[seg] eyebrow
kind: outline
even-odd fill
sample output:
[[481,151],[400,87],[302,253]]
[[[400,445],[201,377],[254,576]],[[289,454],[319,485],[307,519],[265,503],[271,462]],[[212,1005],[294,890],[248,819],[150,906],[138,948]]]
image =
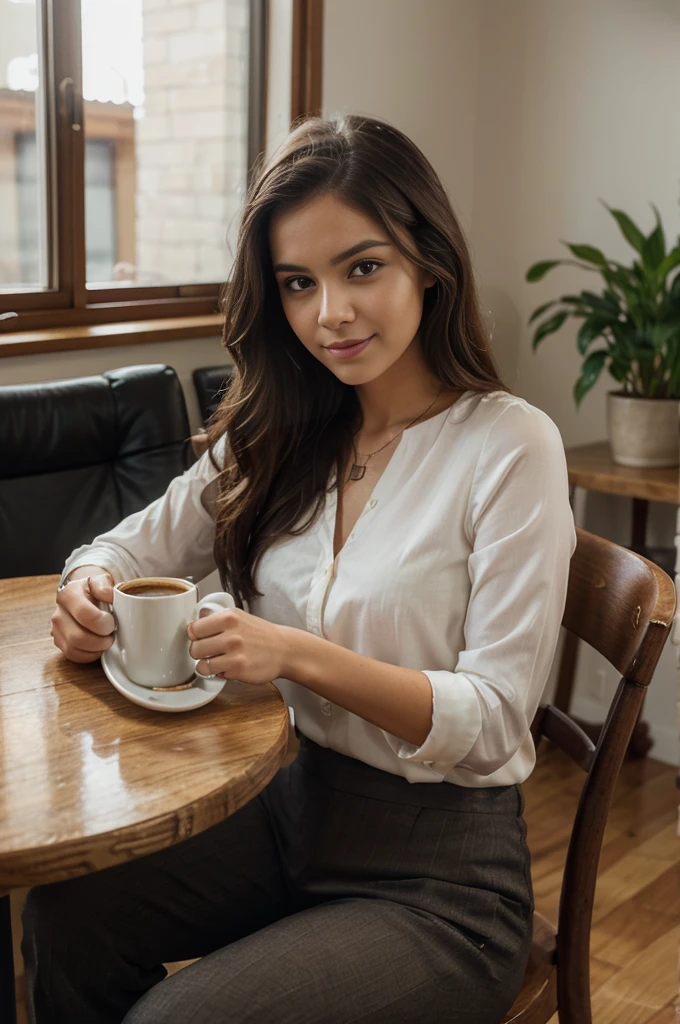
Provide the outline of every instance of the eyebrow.
[[[388,246],[393,243],[369,239],[358,243],[343,252],[332,258],[330,262],[331,266],[335,266],[364,250],[369,248],[381,246]],[[283,271],[292,272],[306,272],[310,268],[300,265],[285,263],[279,263],[274,268],[274,273]]]

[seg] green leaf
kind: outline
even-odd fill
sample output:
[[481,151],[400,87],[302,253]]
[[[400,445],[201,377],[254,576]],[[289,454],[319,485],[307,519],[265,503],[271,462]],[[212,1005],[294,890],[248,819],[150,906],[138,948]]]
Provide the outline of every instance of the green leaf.
[[620,360],[626,363],[630,373],[631,364],[635,361],[637,352],[636,345],[636,328],[634,323],[630,320],[626,322],[621,322],[611,325],[610,330],[615,342],[610,351],[613,360]]
[[675,336],[680,334],[680,317],[676,320],[668,323],[652,325],[651,330],[651,339],[654,349],[658,352],[663,352],[669,341],[671,341]]
[[544,313],[545,311],[554,305],[559,300],[552,300],[538,307],[532,314],[528,321],[529,325],[531,323]]
[[644,266],[648,269],[657,270],[665,255],[665,242],[662,228],[660,224],[649,236],[643,243],[642,256]]
[[548,261],[543,261],[536,263],[529,268],[526,273],[525,278],[528,282],[534,282],[543,278],[547,272],[563,262],[562,260],[552,260]]
[[619,295],[614,291],[608,288],[604,290],[603,295],[613,306],[620,310],[620,304],[621,300]]
[[645,237],[630,218],[623,211],[611,208],[604,202],[605,206],[611,214],[616,220],[622,233],[631,246],[638,252],[642,253]]
[[664,232],[660,215],[658,210],[654,203],[650,203],[654,212],[656,221],[656,229],[652,234],[659,232],[661,239],[663,254],[665,254],[666,244]]
[[564,242],[563,244],[567,245],[571,252],[578,258],[601,267],[608,267],[608,261],[602,252],[598,248],[588,245],[578,244],[572,244]]
[[540,342],[544,338],[548,335],[557,331],[562,325],[570,314],[568,311],[561,311],[556,314],[538,327],[534,335],[531,348],[535,349]]
[[636,304],[638,293],[638,283],[633,279],[629,268],[615,269],[601,272],[611,289],[618,289],[616,296],[616,301],[620,306],[622,302],[629,307]]
[[680,302],[680,273],[678,273],[673,280],[672,284],[670,288],[670,295],[672,299]]
[[590,317],[584,321],[579,330],[577,336],[577,346],[580,353],[584,356],[588,347],[593,340],[603,335],[603,330],[608,326],[608,322],[599,319],[595,317]]
[[605,360],[609,354],[607,350],[598,350],[589,355],[583,364],[580,376],[574,385],[573,392],[575,402],[578,407],[586,393],[592,388],[598,379],[604,364]]
[[606,314],[608,316],[617,318],[621,312],[619,303],[592,292],[583,290],[581,293],[582,302],[596,310]]
[[680,265],[680,246],[678,246],[668,253],[668,254],[657,267],[657,272],[661,280],[664,282],[667,276],[676,266]]
[[616,381],[621,382],[627,378],[630,372],[630,363],[622,359],[612,359],[608,368],[609,372]]

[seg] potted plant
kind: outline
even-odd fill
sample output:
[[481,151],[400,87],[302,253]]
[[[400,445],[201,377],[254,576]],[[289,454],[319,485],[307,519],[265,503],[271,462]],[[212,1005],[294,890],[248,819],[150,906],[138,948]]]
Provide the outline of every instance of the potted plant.
[[559,264],[572,265],[600,274],[606,286],[599,292],[583,290],[579,294],[565,295],[539,306],[528,319],[530,324],[551,310],[550,315],[537,326],[531,343],[534,350],[545,337],[559,330],[569,317],[582,319],[575,343],[584,359],[573,393],[577,408],[605,368],[621,387],[608,393],[608,423],[614,461],[629,466],[676,466],[680,460],[678,425],[680,407],[680,235],[668,253],[658,209],[652,204],[657,224],[647,237],[626,214],[603,203],[617,222],[622,233],[637,255],[628,266],[607,257],[595,246],[564,243],[577,260],[562,259],[537,262],[527,270],[526,281],[537,281]]

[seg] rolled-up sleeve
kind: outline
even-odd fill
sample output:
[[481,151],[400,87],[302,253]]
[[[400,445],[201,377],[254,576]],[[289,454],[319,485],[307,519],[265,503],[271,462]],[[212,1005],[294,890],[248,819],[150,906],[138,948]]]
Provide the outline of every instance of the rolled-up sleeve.
[[[207,451],[189,470],[172,480],[164,494],[142,510],[127,517],[111,530],[94,538],[92,542],[76,549],[65,563],[64,574],[84,564],[98,565],[109,571],[116,582],[141,576],[161,575],[177,577],[192,576],[197,582],[215,569],[213,550],[215,532],[213,520],[204,504],[204,495],[218,474]],[[216,446],[215,455],[219,465],[224,455],[224,442]]]
[[454,768],[466,769],[485,777],[509,762],[525,739],[543,692],[554,656],[566,599],[569,565],[577,541],[569,499],[566,460],[559,430],[549,417],[534,407],[518,403],[509,405],[490,427],[478,461],[470,490],[465,529],[472,546],[467,565],[471,587],[464,625],[464,646],[452,671],[422,669],[431,682],[433,701],[432,726],[424,742],[418,747],[394,739],[391,744],[400,758],[421,762],[442,778]]

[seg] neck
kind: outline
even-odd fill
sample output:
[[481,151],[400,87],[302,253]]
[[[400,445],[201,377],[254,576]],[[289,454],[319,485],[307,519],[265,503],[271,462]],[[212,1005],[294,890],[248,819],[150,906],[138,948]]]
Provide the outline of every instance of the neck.
[[442,389],[442,384],[426,367],[421,358],[414,359],[410,352],[417,347],[413,343],[397,362],[378,378],[355,388],[363,414],[362,436],[377,437],[402,429],[426,411],[431,403],[435,403],[429,411],[428,416],[435,415],[450,403],[453,392],[446,388]]

